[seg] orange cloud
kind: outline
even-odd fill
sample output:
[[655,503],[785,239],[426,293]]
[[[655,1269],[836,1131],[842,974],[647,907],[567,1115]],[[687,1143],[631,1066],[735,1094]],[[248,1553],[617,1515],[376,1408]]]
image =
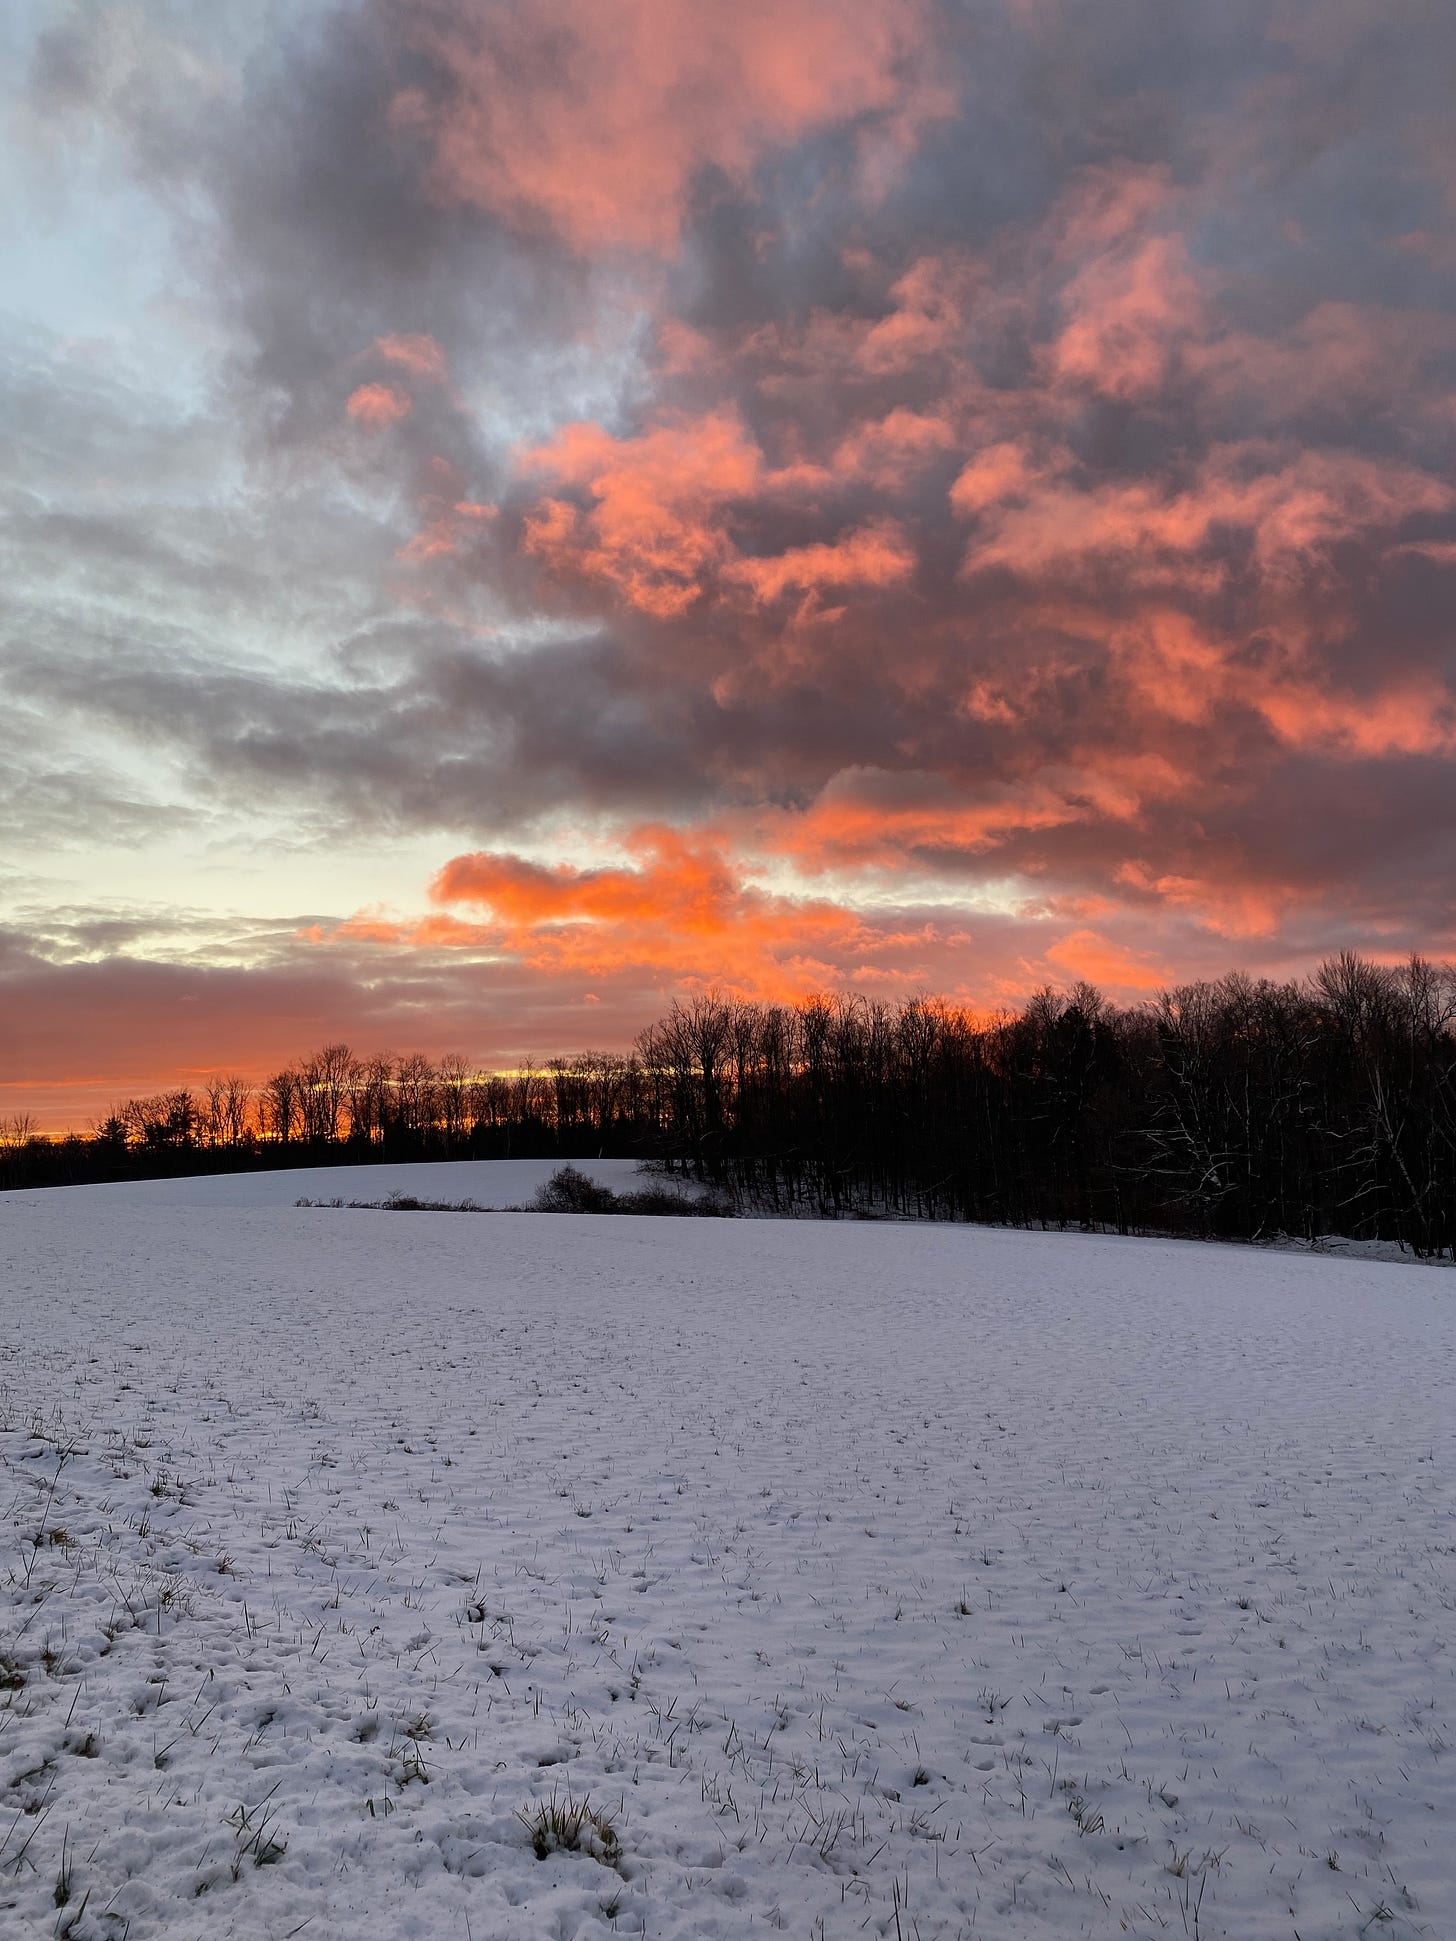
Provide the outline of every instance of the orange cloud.
[[1273,628],[1269,656],[1253,662],[1238,639],[1225,637],[1179,608],[1160,600],[1130,621],[1113,621],[1093,612],[1080,621],[1070,609],[1058,609],[1063,625],[1085,625],[1104,642],[1138,720],[1145,723],[1157,717],[1188,726],[1206,724],[1216,711],[1254,715],[1283,745],[1343,760],[1435,753],[1456,749],[1456,691],[1438,678],[1402,675],[1358,693],[1335,682],[1293,624],[1283,640]]
[[398,557],[409,562],[416,563],[442,558],[462,552],[474,534],[497,518],[499,510],[493,503],[463,500],[422,504],[427,516],[425,525],[396,551]]
[[1018,442],[1002,441],[986,447],[967,463],[951,486],[950,501],[953,509],[962,516],[972,516],[991,506],[1022,497],[1032,488],[1040,470],[1030,459],[1025,449]]
[[818,987],[848,960],[877,942],[856,913],[830,902],[777,896],[746,883],[721,838],[707,831],[688,835],[655,824],[634,831],[624,840],[633,865],[583,868],[568,864],[542,865],[509,853],[481,852],[456,857],[441,870],[429,888],[434,902],[480,906],[497,928],[501,946],[544,969],[600,976],[630,965],[690,980],[718,977],[740,989],[781,996]]
[[804,809],[768,811],[744,822],[756,847],[789,858],[804,873],[863,868],[903,870],[908,863],[990,852],[1015,837],[1092,821],[1136,819],[1147,805],[1177,798],[1187,780],[1165,757],[1106,751],[1078,765],[1045,763],[1027,778],[987,781],[973,791],[926,772],[861,767],[841,770]]
[[429,334],[389,334],[376,339],[374,348],[380,356],[418,377],[443,383],[447,375],[446,359],[440,345]]
[[1049,214],[1040,243],[1054,264],[1081,263],[1120,248],[1134,248],[1156,225],[1169,223],[1178,197],[1168,171],[1160,165],[1148,166],[1122,160],[1084,168],[1076,175]]
[[384,908],[368,908],[332,925],[309,924],[296,933],[300,941],[316,945],[346,943],[390,945],[405,944],[418,949],[487,947],[495,940],[492,932],[478,924],[470,925],[443,911],[405,922],[389,914]]
[[1456,750],[1456,692],[1441,682],[1404,680],[1387,689],[1366,694],[1344,693],[1311,679],[1272,681],[1255,690],[1254,702],[1281,740],[1289,745],[1357,759],[1396,755],[1432,754]]
[[755,492],[762,475],[761,455],[736,414],[724,411],[696,419],[679,418],[629,439],[616,439],[596,424],[567,425],[552,441],[518,454],[522,471],[547,473],[589,498],[583,509],[557,498],[545,499],[527,519],[524,544],[557,574],[606,582],[631,604],[661,619],[682,613],[703,592],[706,576],[730,555],[724,509]]
[[1289,887],[1238,883],[1174,872],[1158,873],[1139,859],[1129,859],[1115,871],[1118,882],[1157,898],[1163,905],[1188,914],[1201,928],[1229,938],[1247,939],[1272,936],[1292,903],[1299,900]]
[[707,167],[744,183],[765,151],[831,124],[886,116],[900,141],[909,142],[923,117],[946,109],[945,91],[925,84],[912,70],[927,33],[920,0],[739,0],[731,7],[703,6],[696,0],[538,0],[524,9],[460,0],[416,0],[404,18],[408,38],[448,79],[448,90],[434,99],[417,87],[398,94],[391,110],[395,128],[424,132],[433,147],[435,188],[442,198],[483,205],[524,226],[546,224],[582,251],[619,247],[667,252],[676,242],[694,178]]
[[416,501],[423,522],[415,534],[397,550],[397,557],[412,564],[421,564],[458,554],[499,516],[495,504],[470,500],[464,496],[465,479],[457,467],[438,454],[428,462]]
[[1051,360],[1055,377],[1124,401],[1152,395],[1161,389],[1173,360],[1203,329],[1203,303],[1180,237],[1162,236],[1149,239],[1130,252],[1092,259],[1069,283],[1062,298],[1069,319],[1052,349]]
[[504,925],[527,928],[564,921],[663,923],[708,935],[720,935],[729,923],[740,886],[720,846],[700,840],[695,846],[666,829],[648,828],[629,839],[629,847],[646,858],[646,867],[603,867],[587,870],[571,864],[542,865],[508,853],[478,852],[454,858],[441,869],[430,886],[431,899],[444,903],[467,902],[485,907]]
[[859,475],[884,490],[898,490],[905,482],[957,444],[956,428],[947,416],[898,408],[881,417],[857,425],[840,443],[834,455],[832,473]]
[[1150,963],[1125,951],[1093,929],[1079,929],[1058,940],[1045,951],[1046,959],[1066,976],[1119,990],[1148,991],[1163,987],[1173,981],[1166,967]]
[[915,567],[915,554],[899,526],[886,519],[845,534],[835,542],[811,544],[771,556],[738,559],[725,569],[724,578],[747,587],[759,602],[775,601],[791,590],[811,592],[817,588],[858,586],[880,588],[896,585],[910,577]]
[[817,487],[826,475],[814,467],[792,466],[771,472],[736,412],[724,410],[693,418],[678,416],[629,438],[615,438],[599,425],[574,422],[547,443],[517,453],[521,473],[549,473],[586,503],[548,495],[525,514],[522,544],[557,577],[603,582],[629,604],[659,619],[676,619],[712,588],[725,595],[741,588],[755,603],[768,604],[794,592],[810,595],[827,588],[886,588],[906,581],[915,570],[916,556],[901,526],[885,517],[846,531],[835,538],[765,555],[743,555],[732,531],[735,510],[774,495]]
[[1066,800],[1043,788],[995,784],[980,801],[967,801],[936,776],[858,769],[839,772],[803,811],[774,811],[761,817],[756,826],[760,842],[771,852],[791,856],[799,868],[809,873],[849,867],[903,868],[912,856],[988,850],[1011,833],[1050,826],[1076,818],[1078,812]]
[[[946,392],[926,415],[957,424],[961,415],[962,393],[975,394],[980,388],[968,361],[971,319],[986,282],[982,266],[963,252],[921,255],[890,279],[872,259],[853,266],[864,274],[863,312],[815,308],[804,317],[781,317],[723,337],[712,345],[698,332],[685,345],[675,329],[667,332],[668,368],[702,370],[725,354],[749,373],[760,394],[782,400],[825,404],[824,391],[843,385],[853,387],[852,413],[864,411],[866,390],[904,380],[940,382]],[[917,417],[922,411],[897,403],[880,421]],[[834,423],[837,438],[845,438],[841,422]]]
[[885,376],[905,371],[926,359],[964,350],[966,315],[977,282],[974,267],[958,256],[922,256],[894,282],[890,292],[895,306],[889,314],[856,337],[856,360],[864,372]]
[[[1027,937],[1026,925],[1053,926],[1075,912],[1117,912],[1106,898],[1052,899],[1026,906],[1017,924],[987,933],[995,956],[967,956],[977,937],[960,922],[875,909],[858,910],[839,900],[773,893],[751,882],[722,832],[647,825],[629,833],[623,842],[630,861],[593,867],[534,861],[510,852],[476,852],[452,858],[429,885],[435,904],[472,907],[481,914],[473,923],[445,910],[411,921],[368,910],[339,925],[302,934],[318,945],[398,946],[428,952],[465,953],[477,961],[520,966],[566,989],[624,980],[664,989],[723,988],[764,999],[788,999],[833,986],[906,992],[931,982],[958,1000],[981,1003],[1031,988],[1048,974],[1087,979],[1125,994],[1151,990],[1169,981],[1169,972],[1151,955],[1082,926],[1048,944],[1039,965],[1005,953]],[[1129,885],[1141,892],[1153,887],[1140,877]]]
[[[1014,479],[1013,502],[996,508],[966,556],[967,572],[1001,568],[1030,577],[1116,559],[1121,573],[1146,584],[1189,584],[1190,563],[1219,580],[1227,569],[1213,551],[1221,534],[1243,535],[1252,545],[1253,562],[1267,582],[1278,584],[1306,572],[1341,541],[1382,535],[1417,515],[1444,512],[1456,504],[1456,493],[1447,481],[1402,461],[1369,458],[1350,452],[1304,452],[1292,457],[1268,443],[1249,441],[1213,448],[1190,484],[1174,490],[1157,478],[1107,484],[1079,483],[1060,472],[1037,473],[1008,454],[1001,462],[1004,477]],[[958,510],[991,510],[996,502],[973,478]]]
[[412,406],[411,398],[395,387],[381,383],[367,383],[356,388],[347,400],[346,411],[350,418],[370,430],[384,430],[410,414]]

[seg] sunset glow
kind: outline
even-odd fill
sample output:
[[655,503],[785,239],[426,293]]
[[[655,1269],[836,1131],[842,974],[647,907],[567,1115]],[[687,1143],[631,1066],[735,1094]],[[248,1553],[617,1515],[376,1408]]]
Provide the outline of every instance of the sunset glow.
[[624,1047],[674,993],[935,992],[983,1011],[1086,977],[1123,1002],[1232,966],[1289,976],[1336,949],[1456,956],[1456,124],[1449,99],[1456,12],[1416,0],[1148,6],[1140,0],[735,0],[295,0],[275,11],[25,1],[0,36],[6,218],[0,240],[7,618],[0,639],[0,1110],[79,1127],[118,1095],[224,1068],[252,1074],[327,1038],[507,1063],[583,1046]]

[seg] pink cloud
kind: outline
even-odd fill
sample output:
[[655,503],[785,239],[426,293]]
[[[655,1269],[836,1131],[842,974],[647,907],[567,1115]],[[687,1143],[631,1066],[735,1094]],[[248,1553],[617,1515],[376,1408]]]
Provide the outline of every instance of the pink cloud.
[[433,148],[435,189],[443,198],[487,206],[515,222],[547,225],[580,250],[624,247],[666,252],[675,246],[694,177],[707,167],[743,183],[766,150],[835,123],[882,116],[903,145],[926,115],[945,112],[946,98],[916,67],[928,30],[920,0],[740,0],[732,7],[704,7],[691,0],[542,0],[523,10],[467,0],[415,0],[403,17],[405,38],[448,78],[445,92],[429,96],[416,86],[395,97],[395,128],[425,132]]
[[1070,933],[1049,946],[1045,954],[1047,961],[1063,976],[1125,991],[1150,992],[1166,986],[1173,978],[1166,966],[1134,955],[1092,929],[1083,928]]
[[429,334],[388,334],[377,339],[374,347],[377,353],[387,361],[397,365],[416,377],[443,383],[447,375],[445,355],[438,343]]
[[400,421],[410,413],[412,406],[410,398],[396,387],[381,383],[369,383],[357,387],[348,398],[346,406],[347,416],[368,430],[383,430]]
[[707,577],[733,550],[726,529],[726,508],[756,491],[762,472],[761,455],[735,413],[721,412],[693,420],[681,418],[625,440],[614,439],[598,425],[573,424],[552,441],[519,454],[523,473],[544,473],[584,494],[582,508],[555,497],[543,500],[526,520],[525,546],[559,575],[605,582],[631,605],[662,619],[683,613],[703,593]]
[[756,600],[765,604],[792,592],[812,592],[820,589],[883,588],[901,584],[913,574],[916,557],[901,528],[887,519],[848,532],[832,543],[814,543],[769,556],[737,559],[724,569],[724,579],[748,588]]
[[1204,329],[1204,304],[1180,237],[1158,235],[1129,250],[1094,258],[1081,268],[1066,287],[1061,300],[1068,319],[1051,350],[1051,367],[1057,381],[1078,385],[1122,401],[1152,396],[1160,392],[1179,353]]

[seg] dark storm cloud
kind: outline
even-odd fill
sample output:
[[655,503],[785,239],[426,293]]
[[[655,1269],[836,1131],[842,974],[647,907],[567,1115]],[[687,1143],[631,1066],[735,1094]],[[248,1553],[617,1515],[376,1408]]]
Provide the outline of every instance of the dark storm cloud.
[[386,681],[291,680],[269,670],[217,668],[186,651],[132,653],[124,643],[99,638],[89,656],[73,643],[65,656],[10,653],[10,692],[53,715],[72,714],[139,744],[171,750],[183,761],[199,800],[259,799],[336,829],[513,828],[583,800],[676,812],[701,803],[703,783],[666,730],[615,679],[610,653],[591,640],[491,659],[439,641],[439,630],[422,623],[413,633],[394,625],[386,642],[365,634],[342,645],[347,658],[408,660],[408,674]]

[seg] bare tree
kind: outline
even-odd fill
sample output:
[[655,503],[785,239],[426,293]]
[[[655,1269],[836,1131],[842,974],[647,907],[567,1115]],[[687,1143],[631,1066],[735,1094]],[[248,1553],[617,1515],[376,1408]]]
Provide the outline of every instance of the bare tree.
[[214,1148],[235,1148],[244,1144],[248,1136],[252,1092],[245,1080],[235,1074],[214,1075],[206,1081],[200,1115],[202,1142]]
[[299,1072],[299,1106],[304,1138],[311,1143],[333,1144],[340,1138],[346,1105],[354,1084],[355,1062],[346,1043],[331,1043],[304,1060]]
[[303,1136],[302,1087],[299,1074],[293,1067],[285,1067],[264,1080],[259,1095],[259,1113],[262,1137],[286,1146]]
[[413,1053],[399,1059],[395,1068],[394,1083],[394,1098],[398,1123],[404,1131],[417,1139],[431,1129],[437,1119],[437,1077],[434,1065],[423,1053]]
[[474,1075],[469,1061],[460,1054],[450,1053],[441,1058],[435,1072],[438,1121],[447,1151],[456,1148],[465,1137],[469,1122],[471,1090]]

